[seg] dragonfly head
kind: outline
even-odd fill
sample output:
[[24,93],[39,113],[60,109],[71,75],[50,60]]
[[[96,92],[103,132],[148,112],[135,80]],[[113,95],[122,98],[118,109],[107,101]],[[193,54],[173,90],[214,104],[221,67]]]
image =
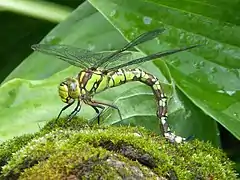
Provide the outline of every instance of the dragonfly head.
[[66,79],[62,82],[60,84],[58,90],[59,95],[62,101],[69,104],[75,100],[75,99],[79,98],[80,94],[80,90],[78,80],[74,78],[68,78]]

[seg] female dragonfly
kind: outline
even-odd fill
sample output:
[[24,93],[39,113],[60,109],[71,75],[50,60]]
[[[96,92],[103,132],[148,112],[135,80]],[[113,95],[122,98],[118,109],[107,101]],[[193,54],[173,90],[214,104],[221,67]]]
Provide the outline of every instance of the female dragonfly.
[[129,53],[125,51],[147,41],[151,40],[155,38],[165,30],[163,29],[157,29],[152,31],[144,33],[137,37],[122,48],[111,53],[107,52],[95,52],[65,45],[58,45],[38,44],[32,45],[32,49],[40,52],[58,57],[58,58],[82,69],[76,77],[70,77],[61,82],[58,89],[59,95],[62,101],[67,104],[67,105],[62,108],[57,118],[58,119],[63,111],[72,105],[77,101],[77,105],[68,118],[69,121],[80,111],[82,103],[84,103],[90,106],[95,110],[97,114],[95,118],[97,118],[99,123],[101,114],[106,106],[116,109],[121,119],[122,117],[119,109],[117,106],[93,100],[94,95],[110,88],[114,87],[133,81],[138,81],[147,85],[150,86],[155,96],[157,104],[157,110],[156,114],[159,119],[160,130],[163,134],[165,138],[171,142],[180,143],[186,139],[171,132],[167,122],[167,99],[160,82],[157,77],[138,68],[128,68],[128,66],[148,61],[197,47],[198,45],[160,52],[136,59],[130,60],[126,60]]

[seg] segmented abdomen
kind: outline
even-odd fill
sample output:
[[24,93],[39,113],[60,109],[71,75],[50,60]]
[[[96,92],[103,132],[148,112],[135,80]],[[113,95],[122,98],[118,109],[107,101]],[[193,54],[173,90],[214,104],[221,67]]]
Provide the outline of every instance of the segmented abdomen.
[[109,84],[109,88],[112,87],[118,86],[122,84],[126,83],[130,81],[138,81],[143,83],[151,87],[155,96],[157,103],[158,108],[157,109],[157,115],[159,118],[161,122],[160,123],[160,127],[163,133],[171,131],[170,130],[166,122],[167,116],[167,98],[164,93],[160,83],[158,79],[154,76],[140,69],[136,68],[134,69],[119,69],[116,71],[108,73],[110,77]]

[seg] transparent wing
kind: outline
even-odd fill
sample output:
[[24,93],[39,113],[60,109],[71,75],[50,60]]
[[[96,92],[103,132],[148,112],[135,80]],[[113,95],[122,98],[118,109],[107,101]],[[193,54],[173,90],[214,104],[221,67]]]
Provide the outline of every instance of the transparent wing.
[[42,52],[42,53],[58,57],[58,58],[71,64],[72,65],[83,68],[89,68],[94,66],[94,64],[95,64],[106,56],[109,55],[109,52],[104,52],[98,53],[94,52],[84,49],[74,47],[66,45],[59,45],[41,44],[34,44],[36,45],[32,45],[31,48],[36,51]]
[[133,59],[132,56],[132,52],[122,52],[120,53],[119,53],[115,56],[112,58],[111,57],[111,61],[105,61],[105,63],[101,64],[100,67],[104,69],[108,69],[112,67],[119,66],[117,65],[125,63]]
[[141,63],[149,61],[155,59],[166,56],[177,53],[183,51],[185,51],[196,47],[203,46],[201,45],[192,45],[192,46],[180,48],[179,49],[169,50],[161,52],[160,52],[153,54],[143,57],[136,59],[134,59],[128,62],[126,62],[116,66],[108,68],[107,70],[113,70],[125,67],[132,65]]
[[161,52],[156,53],[148,56],[136,59],[132,59],[130,52],[123,52],[137,45],[145,42],[151,40],[156,37],[164,31],[164,29],[157,29],[152,31],[144,33],[133,40],[127,44],[122,48],[112,53],[110,52],[94,52],[84,49],[73,47],[66,45],[60,45],[38,44],[32,45],[32,49],[46,54],[55,56],[62,60],[67,62],[75,66],[83,68],[94,68],[101,67],[107,70],[112,70],[132,65],[141,63],[172,54],[190,49],[200,45],[195,45],[188,47],[172,50]]
[[159,34],[163,33],[165,29],[163,28],[159,29],[158,29],[144,33],[137,37],[127,44],[122,48],[106,56],[105,56],[94,64],[94,67],[105,67],[112,68],[118,64],[118,65],[122,63],[126,63],[126,58],[124,62],[123,60],[123,57],[127,57],[126,55],[128,54],[129,56],[129,53],[122,53],[125,51],[136,46],[145,42],[153,39],[159,35]]

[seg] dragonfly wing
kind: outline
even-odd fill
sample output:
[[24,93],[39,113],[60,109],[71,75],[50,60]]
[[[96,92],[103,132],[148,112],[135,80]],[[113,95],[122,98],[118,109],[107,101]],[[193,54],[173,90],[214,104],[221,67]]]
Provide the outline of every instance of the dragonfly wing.
[[41,44],[34,44],[36,45],[32,45],[32,49],[36,51],[42,52],[42,53],[58,57],[60,59],[67,62],[72,65],[83,68],[87,68],[91,67],[98,61],[102,58],[100,53],[96,53],[88,50],[74,47],[66,45],[59,45]]
[[97,63],[93,65],[96,67],[99,67],[103,65],[104,64],[108,63],[112,63],[112,59],[116,59],[114,61],[116,60],[119,54],[124,52],[125,51],[130,49],[138,45],[153,39],[160,35],[160,34],[164,32],[165,29],[163,28],[159,28],[161,29],[156,29],[142,34],[134,39],[130,42],[128,43],[122,48],[116,51],[115,51],[101,59],[100,61],[96,62]]
[[111,61],[107,61],[105,62],[100,66],[106,69],[112,68],[119,65],[127,62],[131,60],[132,58],[132,52],[124,52],[117,54],[113,59],[112,57]]
[[133,59],[127,62],[123,62],[120,64],[116,66],[108,68],[109,71],[129,66],[136,64],[137,64],[149,61],[162,57],[166,56],[180,52],[184,51],[189,50],[196,47],[203,46],[201,45],[193,45],[191,46],[185,47],[176,49],[168,50],[161,52],[160,52],[143,57],[135,59]]

